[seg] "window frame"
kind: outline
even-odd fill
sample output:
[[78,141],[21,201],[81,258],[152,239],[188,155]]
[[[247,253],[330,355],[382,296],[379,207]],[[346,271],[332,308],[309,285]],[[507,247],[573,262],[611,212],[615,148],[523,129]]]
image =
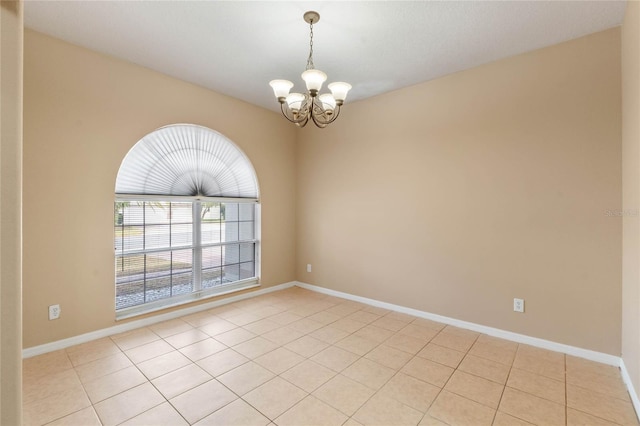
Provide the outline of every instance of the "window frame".
[[[176,249],[192,249],[192,271],[194,290],[189,293],[172,296],[157,300],[115,310],[117,278],[114,274],[114,308],[116,320],[120,320],[198,301],[260,286],[261,266],[260,256],[261,232],[261,209],[260,200],[255,198],[210,197],[198,196],[194,197],[182,196],[116,194],[114,202],[132,201],[145,202],[192,202],[193,210],[192,242],[191,246],[142,249],[138,249],[123,253],[128,255],[143,254]],[[254,203],[254,238],[250,240],[240,240],[227,243],[220,242],[201,244],[201,206],[204,202],[227,203]],[[202,263],[202,252],[203,248],[229,245],[243,243],[254,243],[254,258],[255,276],[212,288],[203,289],[201,285]],[[115,262],[119,255],[114,246]]]

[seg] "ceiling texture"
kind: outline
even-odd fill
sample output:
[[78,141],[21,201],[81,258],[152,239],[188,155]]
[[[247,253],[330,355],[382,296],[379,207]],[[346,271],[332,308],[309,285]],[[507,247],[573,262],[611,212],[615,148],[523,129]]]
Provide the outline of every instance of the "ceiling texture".
[[303,91],[305,85],[299,76],[305,68],[309,47],[309,27],[302,17],[305,11],[314,10],[320,13],[320,21],[314,25],[314,61],[317,68],[328,74],[327,82],[346,81],[353,85],[347,103],[426,81],[483,64],[621,25],[627,1],[283,1],[43,1],[27,0],[24,7],[26,27],[81,46],[135,63],[160,72],[272,110],[280,110],[268,82],[279,77],[294,82],[294,91]]

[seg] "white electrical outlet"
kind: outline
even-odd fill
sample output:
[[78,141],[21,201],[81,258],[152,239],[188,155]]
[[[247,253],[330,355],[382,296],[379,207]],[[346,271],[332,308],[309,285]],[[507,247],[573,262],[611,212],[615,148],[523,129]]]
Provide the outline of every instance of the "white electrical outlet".
[[54,320],[59,318],[61,313],[61,310],[60,305],[56,304],[57,305],[52,305],[48,307],[49,311],[49,320]]
[[312,266],[311,264],[307,264],[306,269],[308,273],[312,272]]
[[513,305],[513,310],[516,312],[524,313],[524,300],[522,299],[514,298]]

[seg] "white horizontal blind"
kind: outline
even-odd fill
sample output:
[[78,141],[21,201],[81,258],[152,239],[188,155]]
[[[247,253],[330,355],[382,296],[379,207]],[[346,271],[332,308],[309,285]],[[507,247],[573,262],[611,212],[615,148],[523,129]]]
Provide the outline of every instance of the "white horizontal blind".
[[116,194],[135,194],[219,197],[258,198],[258,188],[256,176],[251,163],[237,146],[222,135],[208,128],[190,124],[177,124],[158,129],[141,139],[129,152],[122,162],[116,181]]

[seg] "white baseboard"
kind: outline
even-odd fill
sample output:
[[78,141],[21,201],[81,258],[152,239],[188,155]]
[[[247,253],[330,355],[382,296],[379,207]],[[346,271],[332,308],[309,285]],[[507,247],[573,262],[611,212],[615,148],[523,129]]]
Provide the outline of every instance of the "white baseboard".
[[623,359],[621,357],[620,362],[620,367],[622,378],[627,387],[630,397],[635,409],[636,414],[640,421],[640,400],[632,382],[631,378],[629,374]]
[[109,336],[187,315],[195,313],[238,301],[255,297],[295,286],[297,282],[290,282],[282,284],[210,302],[153,316],[98,330],[69,338],[60,340],[29,348],[23,349],[22,354],[23,358],[28,358],[50,352]]
[[431,320],[501,338],[508,340],[575,356],[618,367],[620,364],[620,357],[590,350],[576,347],[495,328],[456,319],[410,308],[329,289],[300,282],[296,282],[297,286],[313,291],[363,303],[374,306]]

